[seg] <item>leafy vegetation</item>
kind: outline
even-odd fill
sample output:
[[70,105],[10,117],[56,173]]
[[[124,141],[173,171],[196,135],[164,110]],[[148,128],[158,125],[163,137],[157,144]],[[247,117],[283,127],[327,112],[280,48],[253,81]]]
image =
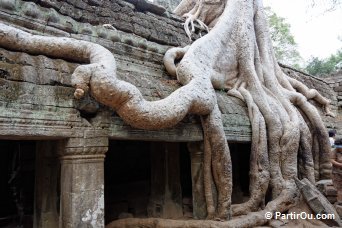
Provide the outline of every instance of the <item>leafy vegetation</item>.
[[286,22],[285,18],[279,17],[276,13],[272,11],[270,7],[265,7],[265,12],[268,19],[270,34],[272,40],[273,46],[277,60],[283,64],[291,66],[295,68],[301,68],[299,63],[303,61],[297,49],[297,44],[294,37],[291,33],[291,25]]
[[316,57],[314,57],[310,60],[305,69],[306,72],[312,75],[318,76],[330,74],[334,72],[338,71],[342,69],[342,49],[340,49],[334,54],[333,54],[328,58],[324,59],[320,59]]

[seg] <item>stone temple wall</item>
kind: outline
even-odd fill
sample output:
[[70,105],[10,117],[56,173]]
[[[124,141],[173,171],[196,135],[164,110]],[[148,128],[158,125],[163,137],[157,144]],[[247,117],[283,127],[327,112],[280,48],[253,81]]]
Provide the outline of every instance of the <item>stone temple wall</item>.
[[333,89],[336,94],[336,98],[337,104],[336,103],[337,109],[337,117],[335,120],[336,124],[334,129],[338,130],[337,131],[337,135],[336,138],[342,138],[342,71],[339,71],[330,77],[322,79],[329,84],[328,85]]

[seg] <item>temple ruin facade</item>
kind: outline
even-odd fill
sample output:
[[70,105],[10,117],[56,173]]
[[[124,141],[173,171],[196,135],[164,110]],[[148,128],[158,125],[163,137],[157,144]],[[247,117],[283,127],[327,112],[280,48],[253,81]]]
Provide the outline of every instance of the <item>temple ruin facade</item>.
[[[203,187],[203,135],[199,118],[191,114],[174,127],[162,130],[143,130],[134,128],[125,123],[112,109],[98,103],[89,95],[79,100],[74,99],[74,89],[71,84],[71,75],[80,62],[20,52],[2,47],[0,53],[0,149],[2,158],[0,168],[0,226],[21,225],[25,227],[103,227],[115,219],[132,217],[143,218],[152,217],[178,219],[205,219],[206,211]],[[161,100],[180,87],[179,83],[168,75],[163,64],[163,57],[168,48],[189,45],[189,40],[184,31],[181,18],[152,3],[142,0],[68,0],[64,1],[56,0],[24,1],[0,0],[0,22],[37,35],[67,37],[93,42],[101,45],[112,52],[117,62],[118,77],[135,85],[147,100]],[[249,194],[249,165],[251,134],[251,126],[245,104],[235,97],[228,96],[224,90],[217,90],[216,94],[222,115],[225,134],[229,144],[233,166],[233,203],[242,203]],[[288,75],[319,91],[323,95],[331,100],[332,112],[336,114],[336,118],[326,116],[321,112],[327,130],[336,128],[338,137],[342,135],[342,78],[323,80],[282,65],[282,70]]]

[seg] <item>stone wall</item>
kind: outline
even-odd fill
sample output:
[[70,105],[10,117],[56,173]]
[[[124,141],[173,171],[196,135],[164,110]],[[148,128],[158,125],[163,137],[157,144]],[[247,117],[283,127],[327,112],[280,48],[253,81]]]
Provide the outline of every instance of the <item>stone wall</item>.
[[[51,14],[55,15],[57,21],[47,23],[52,26],[57,26],[69,33],[77,33],[95,35],[95,31],[90,25],[95,26],[97,25],[110,24],[116,29],[124,32],[137,35],[147,40],[167,45],[178,46],[185,45],[188,40],[181,24],[181,19],[175,16],[164,14],[165,9],[160,11],[155,5],[145,1],[140,1],[132,0],[126,1],[122,0],[110,1],[111,0],[93,1],[89,4],[87,0],[67,0],[63,1],[57,0],[41,0],[36,3],[28,2],[23,3],[20,1],[15,4],[25,16],[36,14],[36,19],[43,19],[43,17],[47,17],[51,18]],[[119,37],[111,37],[114,41]],[[76,23],[84,23],[83,26]]]
[[328,83],[329,86],[333,89],[336,94],[336,98],[337,104],[336,103],[337,109],[337,113],[338,115],[335,121],[336,121],[336,125],[334,127],[337,131],[337,138],[342,138],[342,71],[340,71],[326,78],[323,78],[324,81]]

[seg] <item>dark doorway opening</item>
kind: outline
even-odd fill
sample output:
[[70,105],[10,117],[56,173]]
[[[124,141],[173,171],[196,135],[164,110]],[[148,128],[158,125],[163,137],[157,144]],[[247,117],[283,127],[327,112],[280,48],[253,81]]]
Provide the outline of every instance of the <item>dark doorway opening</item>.
[[230,152],[231,156],[233,173],[233,184],[232,203],[234,204],[246,202],[249,198],[250,194],[249,193],[249,182],[250,160],[250,155],[251,145],[246,143],[247,144],[239,143],[229,143]]
[[186,143],[152,142],[140,141],[110,141],[108,150],[105,161],[105,214],[106,224],[116,219],[134,217],[148,217],[179,218],[185,215],[192,215],[192,196],[191,165],[190,156],[187,148]]
[[36,142],[32,141],[20,141],[0,140],[0,149],[1,153],[0,166],[0,227],[22,227],[26,228],[33,227],[34,199],[35,171],[35,160]]
[[147,208],[150,192],[150,180],[151,176],[150,157],[150,142],[138,141],[110,141],[108,150],[105,161],[105,204],[106,224],[109,222],[119,218],[132,217],[147,217]]

